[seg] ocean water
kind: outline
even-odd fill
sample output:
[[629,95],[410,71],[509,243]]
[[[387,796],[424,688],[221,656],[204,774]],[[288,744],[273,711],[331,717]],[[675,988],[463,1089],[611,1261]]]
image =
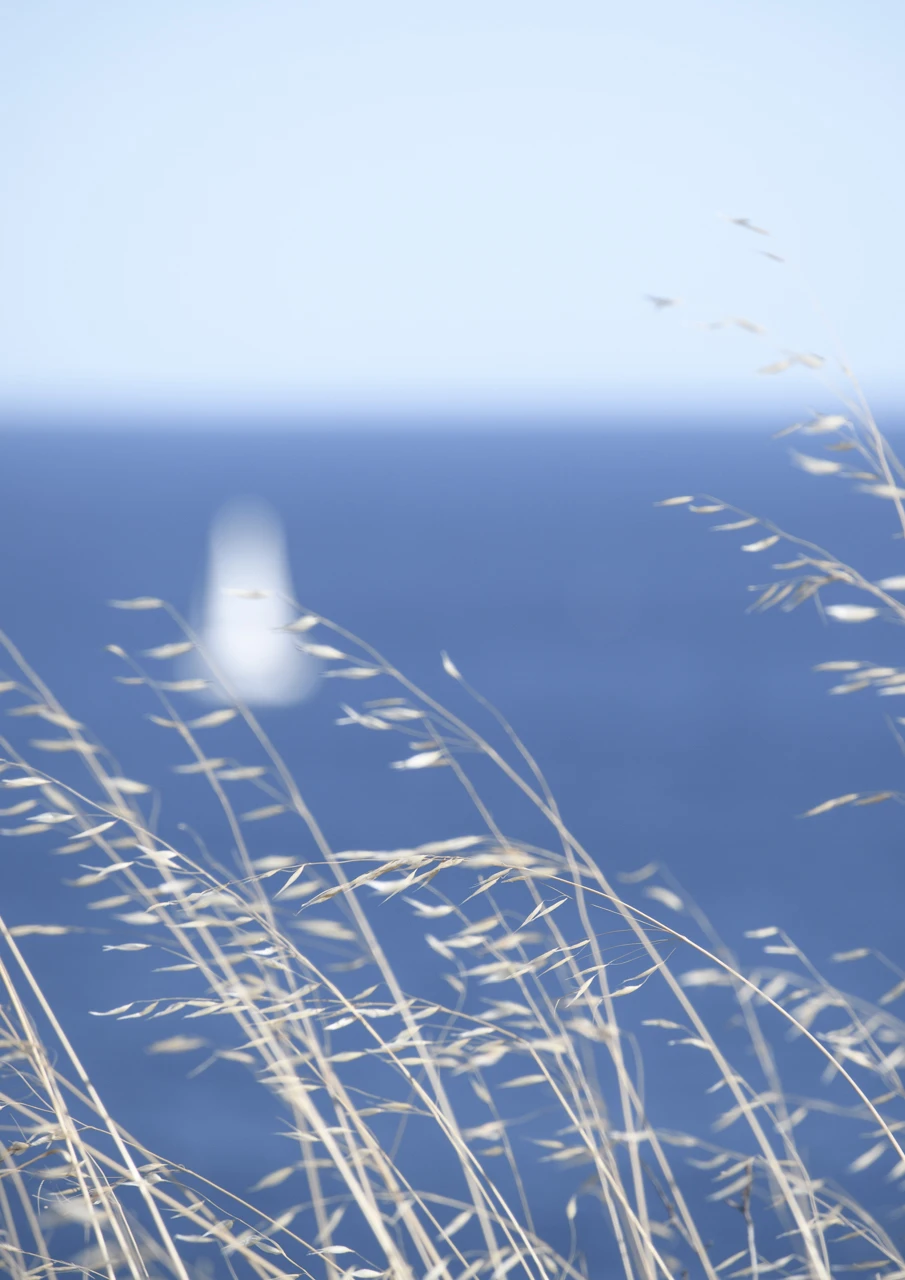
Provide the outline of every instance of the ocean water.
[[[653,504],[677,492],[711,493],[847,555],[872,578],[905,570],[905,556],[886,505],[790,468],[784,447],[756,430],[579,429],[550,425],[548,429],[280,430],[6,431],[1,484],[5,553],[0,562],[0,624],[67,707],[115,751],[124,774],[167,785],[163,821],[203,829],[208,816],[199,781],[169,775],[171,744],[148,724],[139,692],[114,684],[110,641],[137,648],[174,638],[158,616],[110,611],[106,600],[153,593],[189,612],[200,598],[209,524],[222,503],[243,495],[264,498],[284,520],[297,594],[304,605],[365,637],[431,692],[485,725],[441,670],[440,650],[507,716],[539,760],[570,827],[610,874],[660,861],[748,962],[758,954],[744,930],[781,924],[819,966],[835,951],[867,944],[903,960],[901,810],[890,804],[802,820],[802,811],[836,794],[900,787],[902,757],[885,719],[891,699],[827,697],[830,680],[810,668],[832,658],[898,662],[902,636],[894,627],[826,625],[811,607],[792,614],[750,615],[748,584],[768,582],[775,553],[740,554],[746,535],[709,533],[710,518]],[[155,990],[146,957],[101,953],[102,936],[87,933],[71,940],[30,939],[30,956],[116,1115],[171,1158],[208,1165],[223,1182],[242,1189],[274,1162],[252,1142],[272,1121],[266,1100],[236,1102],[236,1077],[211,1071],[187,1089],[179,1060],[147,1059],[143,1027],[93,1020],[88,1013]],[[344,682],[324,681],[307,703],[261,714],[335,848],[391,848],[475,830],[475,815],[441,770],[414,776],[390,772],[382,736],[335,726],[339,703],[361,693]],[[56,858],[31,840],[2,842],[2,909],[12,923],[72,919],[74,859]],[[510,794],[491,782],[494,813],[511,834],[534,833],[533,819]],[[891,986],[876,969],[851,969],[845,976],[867,995]],[[672,1085],[678,1104],[688,1079],[679,1070]]]

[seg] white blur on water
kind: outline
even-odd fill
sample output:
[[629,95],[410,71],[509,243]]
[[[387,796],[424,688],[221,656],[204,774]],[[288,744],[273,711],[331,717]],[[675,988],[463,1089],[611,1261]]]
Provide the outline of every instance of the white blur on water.
[[[316,663],[298,649],[293,636],[280,630],[297,615],[289,601],[294,595],[282,523],[274,510],[258,499],[239,499],[224,506],[212,521],[201,627],[202,647],[233,695],[251,706],[291,706],[310,694],[317,677]],[[242,592],[261,592],[261,597],[249,598]]]

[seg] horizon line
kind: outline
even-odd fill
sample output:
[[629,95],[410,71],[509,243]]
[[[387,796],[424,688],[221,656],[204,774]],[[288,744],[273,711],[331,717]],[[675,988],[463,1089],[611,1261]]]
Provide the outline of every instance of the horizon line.
[[[196,431],[201,432],[263,430],[280,432],[367,431],[450,431],[466,433],[483,430],[653,430],[724,429],[742,431],[790,425],[791,420],[803,422],[825,409],[802,405],[795,411],[784,405],[710,405],[706,407],[623,405],[608,408],[476,406],[444,409],[438,407],[285,409],[263,408],[224,409],[185,407],[69,412],[0,412],[0,434],[34,431],[121,433],[136,431]],[[895,421],[905,417],[905,405],[874,405],[874,415]]]

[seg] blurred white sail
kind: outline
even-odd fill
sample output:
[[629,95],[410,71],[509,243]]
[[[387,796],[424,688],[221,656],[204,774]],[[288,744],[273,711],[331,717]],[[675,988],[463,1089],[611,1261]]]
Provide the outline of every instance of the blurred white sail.
[[[316,664],[297,648],[291,635],[279,630],[296,616],[288,600],[294,596],[282,526],[274,510],[259,500],[245,499],[232,502],[220,510],[212,523],[201,629],[203,645],[211,661],[241,700],[253,706],[286,706],[298,702],[311,691],[317,676]],[[263,593],[251,599],[244,592]]]

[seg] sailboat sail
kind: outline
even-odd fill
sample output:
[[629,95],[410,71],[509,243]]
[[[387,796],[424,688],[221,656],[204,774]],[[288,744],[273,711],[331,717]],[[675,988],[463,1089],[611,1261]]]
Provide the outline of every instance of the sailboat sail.
[[274,511],[261,501],[248,499],[231,502],[218,513],[211,526],[208,568],[203,607],[202,642],[209,659],[234,694],[251,706],[285,706],[299,702],[311,691],[317,676],[316,664],[295,645],[292,635],[282,630],[296,615],[292,604],[293,590],[282,524]]

